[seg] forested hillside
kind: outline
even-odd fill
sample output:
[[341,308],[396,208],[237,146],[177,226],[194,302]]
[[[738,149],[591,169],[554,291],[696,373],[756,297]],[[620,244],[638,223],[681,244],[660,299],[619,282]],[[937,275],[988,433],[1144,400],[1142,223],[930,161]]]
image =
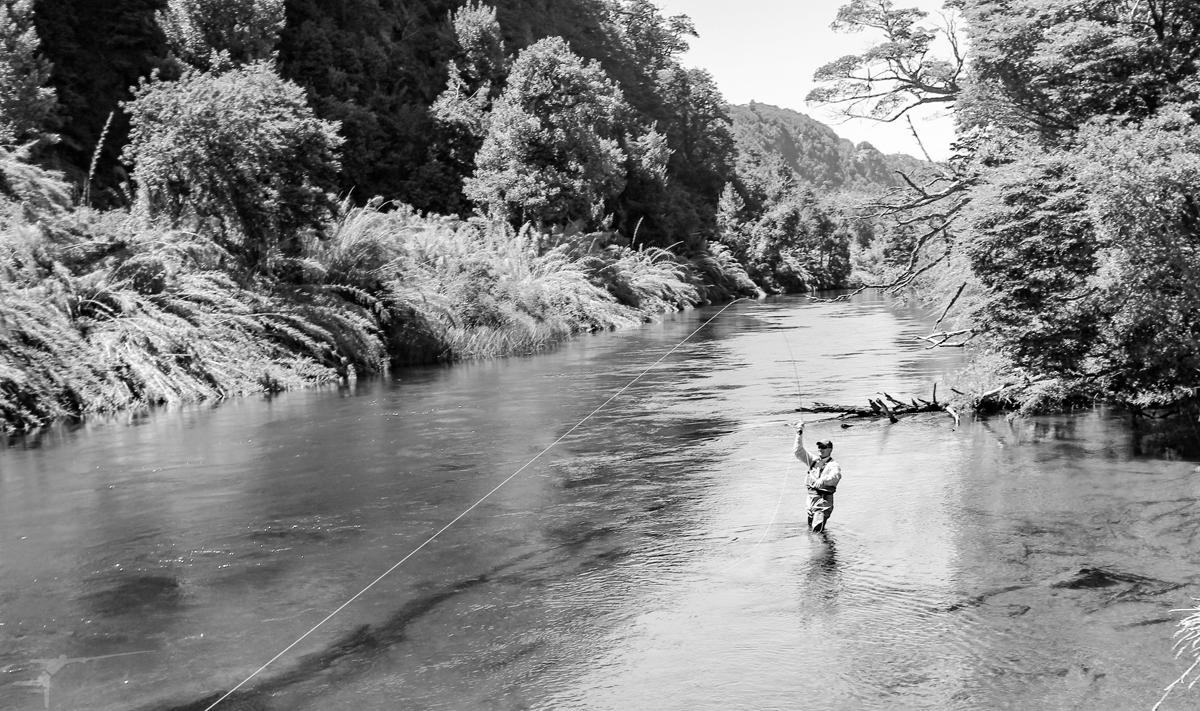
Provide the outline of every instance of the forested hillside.
[[903,186],[899,172],[910,173],[922,167],[923,161],[903,154],[884,155],[868,143],[856,144],[837,135],[834,129],[794,110],[752,102],[748,105],[729,106],[733,135],[740,155],[776,155],[805,182],[822,191],[846,190],[877,193],[882,189]]

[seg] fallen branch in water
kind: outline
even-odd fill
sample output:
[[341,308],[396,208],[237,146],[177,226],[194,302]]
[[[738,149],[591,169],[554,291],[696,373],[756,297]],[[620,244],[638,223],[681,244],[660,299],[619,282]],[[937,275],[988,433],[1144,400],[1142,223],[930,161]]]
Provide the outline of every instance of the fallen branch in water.
[[[935,332],[925,336],[916,336],[915,339],[925,341],[933,344],[926,347],[927,350],[942,347],[963,347],[978,334],[972,329],[961,329],[959,330]],[[953,338],[958,336],[966,336],[962,340],[955,342],[948,342]]]
[[908,404],[883,391],[878,398],[868,398],[866,407],[851,405],[833,404],[814,401],[808,406],[797,407],[797,412],[814,413],[837,413],[836,419],[887,417],[893,424],[903,415],[945,411],[954,418],[956,426],[961,422],[959,416],[950,405],[937,402],[936,384],[931,399],[912,398]]

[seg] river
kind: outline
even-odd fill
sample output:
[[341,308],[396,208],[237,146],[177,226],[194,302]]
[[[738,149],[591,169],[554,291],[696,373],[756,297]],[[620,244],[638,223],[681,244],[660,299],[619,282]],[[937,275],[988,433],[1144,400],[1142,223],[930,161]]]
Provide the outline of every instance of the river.
[[[1148,709],[1187,665],[1172,656],[1175,624],[1200,592],[1200,474],[1194,464],[1135,457],[1124,420],[1102,410],[1008,422],[1001,417],[955,423],[945,414],[914,415],[897,423],[810,421],[806,441],[831,438],[845,474],[827,535],[804,530],[802,470],[789,454],[797,400],[863,403],[877,392],[926,398],[958,364],[957,352],[922,348],[928,317],[883,299],[860,296],[851,303],[811,303],[799,297],[735,303],[671,352],[720,308],[673,315],[639,329],[579,337],[552,354],[401,371],[351,386],[94,420],[11,440],[0,456],[0,710],[200,711],[255,674],[213,710],[578,709]],[[1197,708],[1199,691],[1173,694],[1163,709]]]

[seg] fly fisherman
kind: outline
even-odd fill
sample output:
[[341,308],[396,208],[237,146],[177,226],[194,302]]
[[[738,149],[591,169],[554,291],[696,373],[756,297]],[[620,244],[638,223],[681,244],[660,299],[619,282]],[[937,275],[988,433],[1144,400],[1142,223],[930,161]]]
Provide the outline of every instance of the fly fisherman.
[[809,467],[805,482],[808,494],[807,509],[808,526],[815,532],[823,532],[834,509],[834,494],[841,477],[840,465],[832,459],[832,442],[828,440],[817,441],[818,456],[805,449],[803,443],[804,422],[800,421],[796,425],[796,435],[794,447],[794,456]]

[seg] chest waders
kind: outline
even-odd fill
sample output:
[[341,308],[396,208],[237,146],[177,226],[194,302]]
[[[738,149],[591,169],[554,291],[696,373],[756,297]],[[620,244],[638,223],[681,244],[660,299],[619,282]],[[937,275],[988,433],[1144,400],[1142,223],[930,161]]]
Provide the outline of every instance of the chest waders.
[[[822,532],[833,512],[835,487],[829,488],[825,487],[819,488],[808,486],[807,517],[808,524],[813,532]],[[818,458],[809,466],[808,481],[814,481],[822,474],[827,463],[833,461]]]

